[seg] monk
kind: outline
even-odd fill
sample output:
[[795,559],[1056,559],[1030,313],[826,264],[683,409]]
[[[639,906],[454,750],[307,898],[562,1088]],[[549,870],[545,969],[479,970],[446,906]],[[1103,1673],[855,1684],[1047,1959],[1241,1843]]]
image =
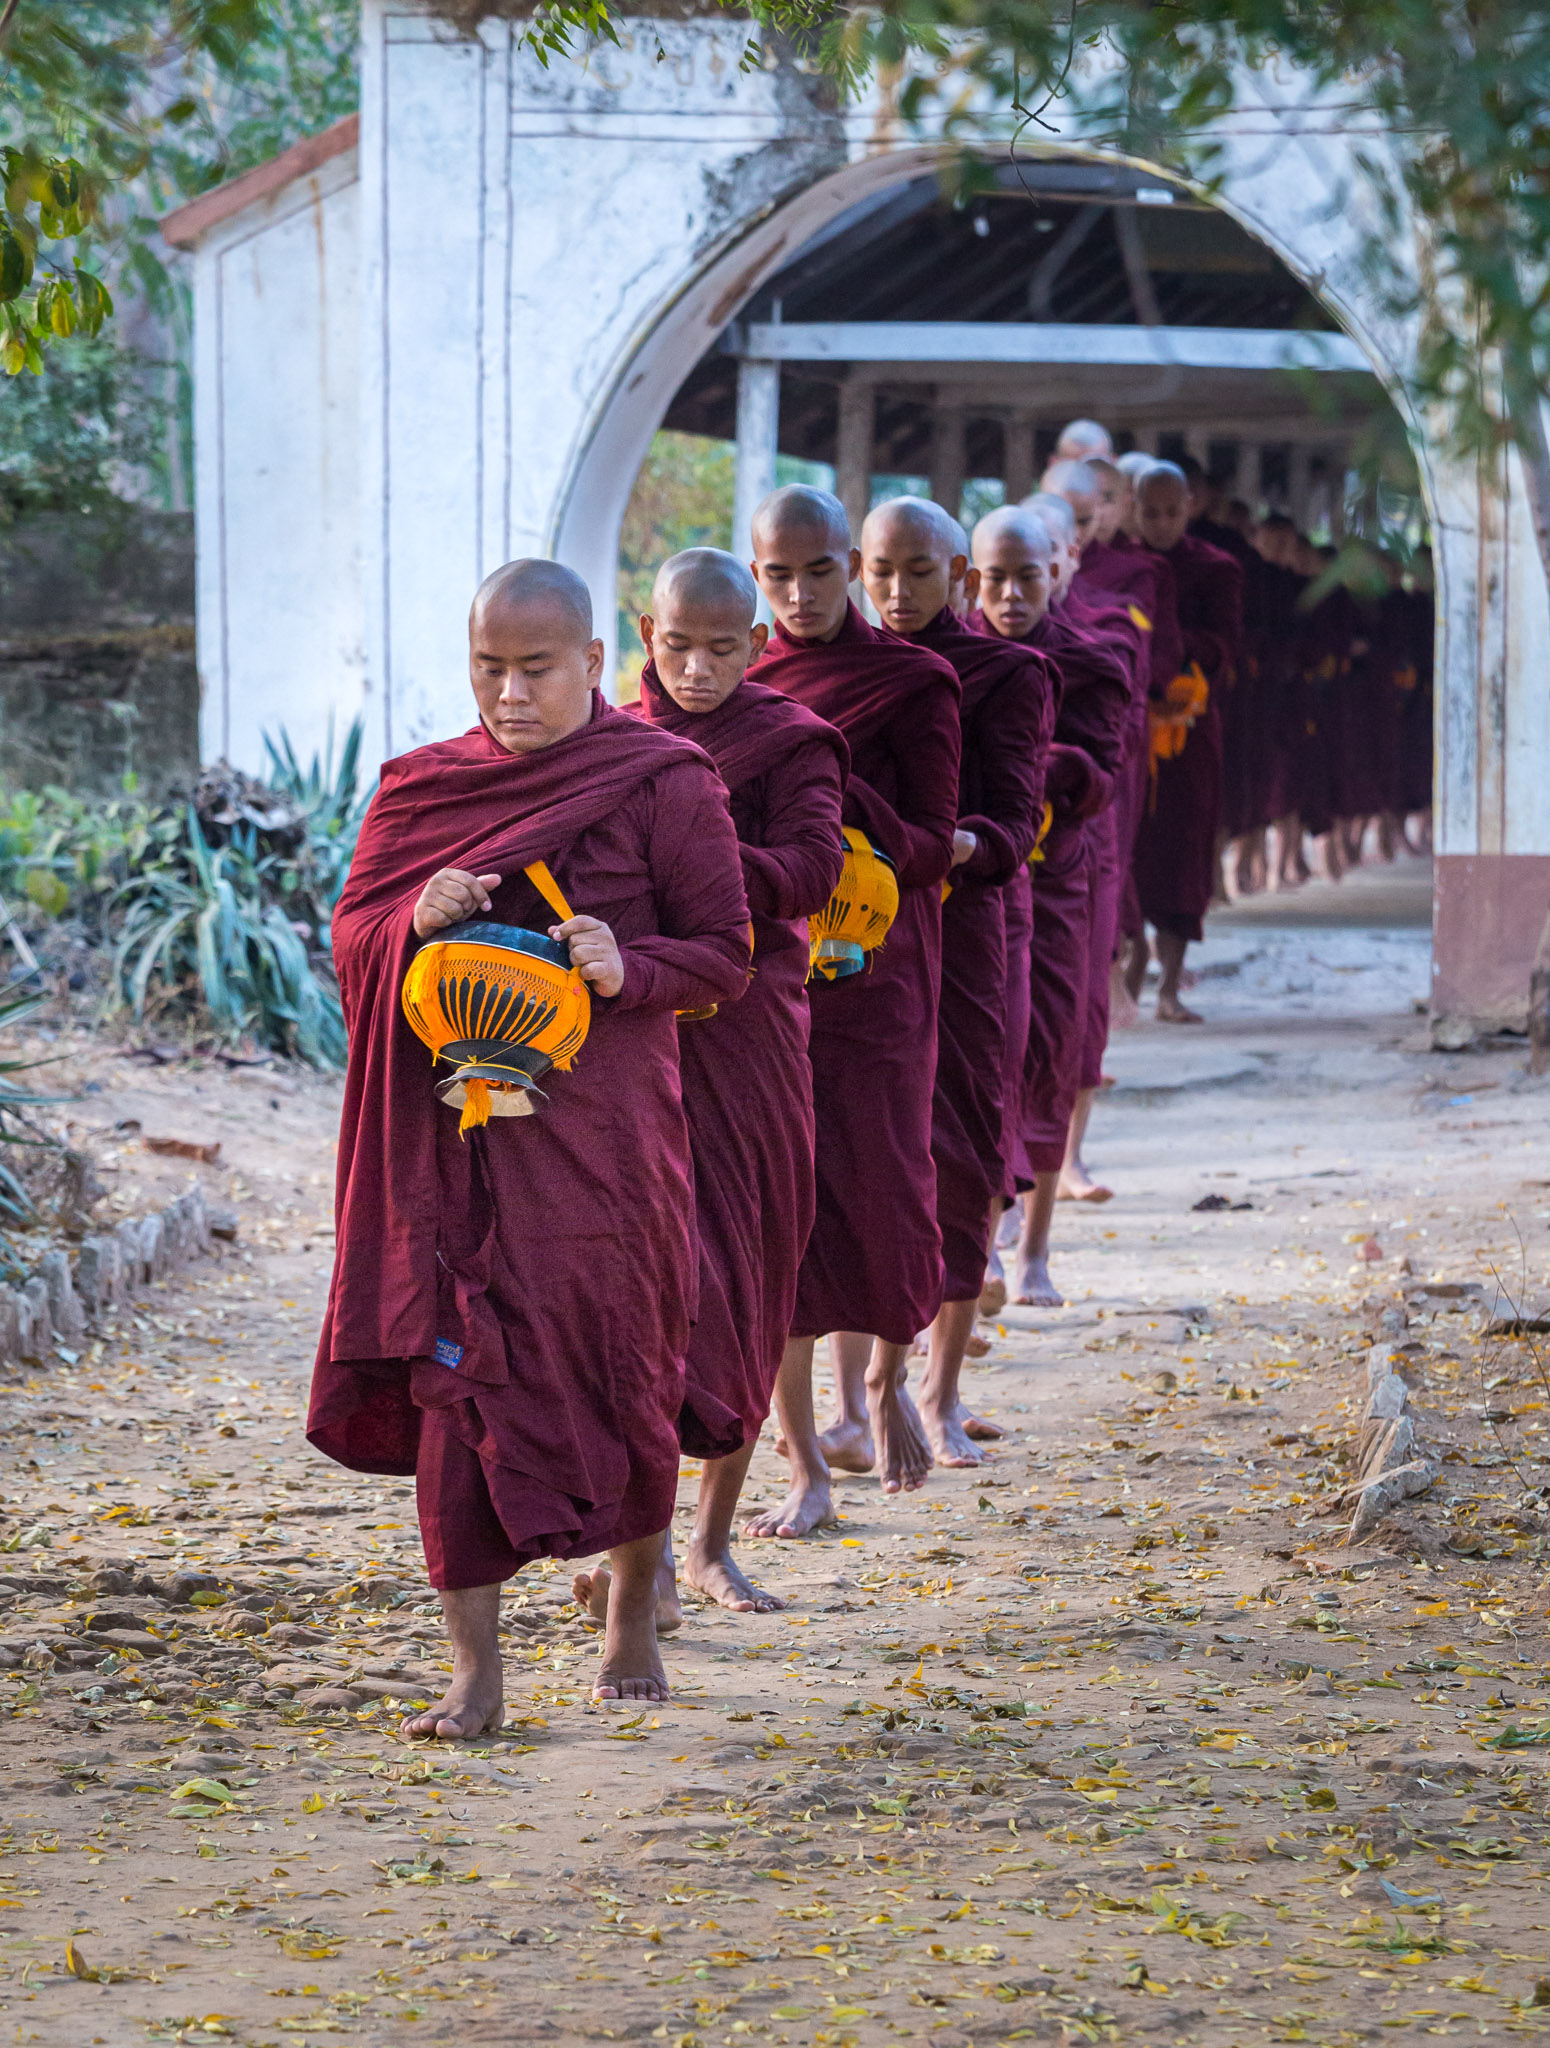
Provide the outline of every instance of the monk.
[[1094,457],[1112,458],[1113,448],[1111,436],[1101,424],[1090,419],[1077,419],[1067,423],[1058,436],[1055,451],[1056,459],[1084,461]]
[[1124,757],[1124,737],[1132,690],[1131,666],[1112,643],[1093,637],[1050,603],[1072,554],[1066,539],[1057,547],[1044,518],[1021,508],[1002,508],[977,524],[973,538],[973,565],[980,571],[979,606],[970,623],[999,638],[1033,646],[1055,664],[1062,689],[1045,787],[1053,818],[1033,874],[1028,1035],[1018,1090],[1013,1175],[1026,1194],[1013,1291],[1017,1301],[1057,1307],[1063,1299],[1049,1274],[1049,1234],[1084,1050],[1096,842],[1087,825],[1111,800]]
[[1052,667],[1031,649],[969,630],[954,605],[978,594],[962,528],[939,506],[912,496],[887,501],[869,513],[861,535],[862,581],[886,628],[950,661],[961,684],[958,820],[942,918],[942,964],[932,1142],[945,1274],[944,1302],[933,1323],[918,1407],[938,1465],[963,1467],[983,1462],[974,1438],[1001,1433],[966,1410],[958,1384],[985,1279],[992,1224],[1007,1175],[1004,1126],[1007,1031],[1006,886],[1025,869],[1041,823],[1045,756],[1055,723],[1056,683]]
[[[752,677],[801,703],[844,733],[852,756],[843,814],[895,863],[900,909],[885,941],[853,976],[809,983],[816,1140],[816,1219],[798,1279],[797,1305],[774,1396],[792,1481],[786,1502],[746,1526],[755,1535],[801,1537],[832,1515],[829,1470],[878,1471],[886,1492],[919,1487],[931,1473],[932,1449],[904,1385],[909,1347],[941,1307],[944,1278],[931,1141],[941,954],[941,890],[955,851],[959,754],[958,677],[941,657],[866,624],[847,596],[861,565],[841,504],[828,493],[791,485],[766,498],[754,517],[754,573],[775,618],[774,634]],[[838,1414],[820,1438],[813,1415],[812,1360],[816,1338],[828,1334],[838,1389]]]
[[[314,1376],[307,1435],[326,1454],[358,1472],[415,1475],[424,1552],[453,1640],[453,1676],[441,1700],[403,1725],[408,1735],[469,1739],[501,1725],[500,1585],[533,1558],[610,1553],[613,1589],[594,1697],[658,1702],[669,1692],[656,1641],[657,1573],[676,1495],[684,1369],[697,1283],[691,1156],[679,1094],[676,1010],[735,1001],[748,982],[748,913],[735,834],[722,783],[701,751],[601,700],[602,655],[585,583],[555,562],[511,562],[482,583],[470,611],[470,677],[479,720],[470,731],[386,763],[332,926],[349,1041],[336,1197],[338,1255]],[[591,996],[590,1029],[570,1071],[553,1071],[530,1117],[498,1117],[467,1134],[434,1092],[436,1069],[401,1012],[404,971],[419,945],[470,919],[541,931],[564,947]],[[532,873],[574,913],[558,919]]]
[[[1087,463],[1055,462],[1046,475],[1044,491],[1031,502],[1057,537],[1058,574],[1051,601],[1059,614],[1093,640],[1105,643],[1126,665],[1130,676],[1131,708],[1126,730],[1126,760],[1110,801],[1089,821],[1093,843],[1090,879],[1093,896],[1079,1084],[1071,1114],[1056,1199],[1103,1204],[1112,1198],[1112,1189],[1094,1179],[1085,1162],[1083,1148],[1108,1039],[1114,956],[1120,924],[1124,869],[1120,837],[1129,831],[1134,751],[1144,743],[1137,734],[1137,719],[1144,721],[1152,651],[1150,615],[1082,573],[1096,545],[1100,479]],[[1124,568],[1125,557],[1111,556]]]
[[[1154,746],[1156,770],[1134,852],[1137,885],[1144,917],[1154,927],[1161,976],[1156,1013],[1160,1021],[1188,1023],[1202,1020],[1182,1002],[1180,988],[1188,944],[1203,937],[1203,917],[1215,891],[1217,834],[1222,810],[1221,698],[1231,686],[1242,651],[1242,573],[1234,558],[1187,534],[1190,504],[1187,480],[1176,464],[1159,463],[1143,475],[1136,496],[1143,540],[1173,568],[1185,665],[1196,677],[1193,699],[1187,702],[1181,690],[1173,707],[1157,706],[1153,718],[1170,751]],[[1207,701],[1198,702],[1202,680]]]
[[[699,744],[716,764],[729,793],[754,933],[753,979],[737,1004],[679,1020],[682,1091],[694,1163],[700,1268],[699,1312],[686,1359],[686,1392],[678,1430],[685,1453],[704,1460],[695,1523],[684,1560],[683,1577],[706,1598],[739,1612],[769,1612],[784,1604],[749,1580],[732,1557],[732,1526],[741,1489],[765,1418],[794,1311],[798,1268],[812,1226],[814,1122],[809,1040],[807,919],[826,904],[842,868],[841,803],[849,753],[839,733],[796,702],[744,675],[765,646],[769,628],[755,622],[758,593],[747,567],[718,549],[694,548],[671,557],[660,570],[639,632],[649,657],[642,675],[640,711],[653,725]],[[676,1618],[670,1594],[663,1617]]]

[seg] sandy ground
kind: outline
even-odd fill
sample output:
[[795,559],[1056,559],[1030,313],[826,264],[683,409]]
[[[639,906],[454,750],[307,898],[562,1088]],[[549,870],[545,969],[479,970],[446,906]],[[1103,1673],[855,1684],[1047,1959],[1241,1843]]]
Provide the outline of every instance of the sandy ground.
[[[969,1391],[1009,1432],[985,1465],[891,1502],[864,1480],[842,1486],[838,1528],[805,1544],[746,1547],[785,1612],[746,1618],[694,1606],[667,1654],[676,1700],[651,1712],[587,1704],[596,1641],[568,1601],[568,1569],[529,1569],[507,1601],[509,1723],[498,1740],[428,1751],[397,1739],[398,1706],[435,1688],[445,1640],[421,1578],[411,1488],[330,1468],[300,1438],[313,1334],[328,1274],[333,1082],[187,1062],[156,1068],[64,1035],[75,1122],[107,1153],[119,1207],[197,1171],[242,1217],[238,1243],[141,1302],[83,1356],[6,1384],[0,1619],[4,1861],[0,1868],[0,2011],[8,2039],[80,2048],[172,2041],[421,2043],[658,2039],[686,2048],[743,2043],[1257,2042],[1541,2034],[1550,2020],[1547,1861],[1546,1388],[1525,1341],[1486,1336],[1496,1269],[1542,1315],[1550,1276],[1550,1095],[1522,1081],[1520,1054],[1437,1055],[1424,1049],[1425,931],[1399,905],[1379,929],[1349,894],[1323,923],[1224,918],[1201,951],[1203,1030],[1143,1026],[1117,1037],[1090,1148],[1117,1200],[1059,1216],[1062,1312],[1008,1311]],[[1379,1316],[1409,1292],[1406,1367],[1437,1483],[1372,1541],[1347,1547],[1346,1469]],[[193,1168],[140,1150],[145,1134],[222,1142],[222,1165]],[[764,1448],[750,1490],[772,1498],[781,1470]],[[1428,1279],[1487,1291],[1425,1294]]]

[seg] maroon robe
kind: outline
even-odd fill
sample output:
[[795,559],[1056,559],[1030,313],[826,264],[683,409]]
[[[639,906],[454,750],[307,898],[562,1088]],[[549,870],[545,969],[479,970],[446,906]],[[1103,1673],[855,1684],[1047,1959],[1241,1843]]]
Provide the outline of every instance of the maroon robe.
[[809,985],[816,1136],[816,1215],[799,1279],[792,1334],[810,1337],[847,1329],[906,1344],[933,1320],[942,1300],[943,1272],[930,1141],[941,955],[941,884],[948,872],[957,812],[959,738],[957,677],[941,658],[865,622],[852,605],[833,642],[792,639],[777,628],[754,678],[796,699],[843,732],[852,753],[843,820],[866,831],[896,864],[900,905],[893,928],[861,972],[830,983],[818,977]]
[[[1084,550],[1075,590],[1116,597],[1139,610],[1148,621],[1147,671],[1144,686],[1137,689],[1127,736],[1127,761],[1113,804],[1112,847],[1103,864],[1117,863],[1116,936],[1139,937],[1145,928],[1133,874],[1133,853],[1149,785],[1149,698],[1161,698],[1184,663],[1174,580],[1168,561],[1121,533],[1109,544],[1093,542]],[[1106,1037],[1107,1014],[1105,994],[1104,1023]]]
[[[1109,637],[1085,631],[1068,609],[1050,610],[1025,640],[1053,662],[1061,679],[1061,696],[1045,787],[1055,815],[1032,873],[1029,1020],[1017,1110],[1013,1178],[1025,1186],[1036,1172],[1059,1169],[1086,1054],[1092,942],[1099,840],[1090,823],[1110,804],[1123,769],[1133,686],[1132,662]],[[977,613],[971,621],[978,630],[990,631]]]
[[[350,1040],[338,1156],[336,1265],[313,1382],[308,1438],[329,1456],[358,1471],[417,1475],[422,1529],[433,1585],[453,1588],[494,1582],[536,1555],[584,1555],[664,1529],[671,1515],[680,1456],[676,1428],[697,1278],[689,1140],[680,1104],[675,1009],[737,998],[748,981],[747,909],[727,797],[708,759],[696,749],[595,701],[587,726],[534,754],[510,755],[482,727],[386,764],[333,923],[333,943]],[[625,985],[614,998],[591,997],[591,1030],[570,1071],[552,1073],[536,1114],[459,1135],[457,1116],[434,1098],[432,1061],[400,1011],[404,968],[418,946],[412,913],[425,882],[443,866],[500,874],[488,919],[546,931],[555,918],[521,870],[542,857],[575,910],[605,919],[621,947]]]
[[978,1299],[983,1287],[994,1203],[1006,1181],[1005,1082],[1008,1018],[1006,886],[1025,871],[1043,815],[1045,757],[1053,732],[1059,687],[1051,664],[1022,645],[973,632],[945,608],[915,640],[951,662],[962,686],[958,827],[975,835],[977,845],[969,860],[951,869],[942,916],[941,992],[932,1136],[947,1301]]
[[1105,642],[1130,663],[1131,699],[1124,734],[1124,756],[1111,800],[1090,821],[1093,849],[1090,883],[1092,906],[1079,1090],[1095,1089],[1102,1080],[1102,1062],[1108,1039],[1112,982],[1111,971],[1121,927],[1122,903],[1128,860],[1122,857],[1121,844],[1130,831],[1130,812],[1136,780],[1134,756],[1144,741],[1153,649],[1149,626],[1142,626],[1135,607],[1104,602],[1104,593],[1084,590],[1078,581],[1067,598],[1068,616],[1094,639]]
[[1137,887],[1144,918],[1158,929],[1192,941],[1203,937],[1203,921],[1214,892],[1217,835],[1223,814],[1222,702],[1241,658],[1243,576],[1233,557],[1186,533],[1166,556],[1174,571],[1185,662],[1198,662],[1211,691],[1207,709],[1189,731],[1181,753],[1160,762],[1143,814],[1134,857]]
[[806,984],[809,950],[807,918],[826,904],[842,868],[841,804],[849,753],[840,733],[785,696],[747,679],[708,714],[687,713],[667,695],[650,660],[642,673],[640,711],[652,723],[698,744],[714,759],[728,788],[754,933],[753,976],[742,999],[711,1017],[679,1021],[681,1087],[694,1167],[700,1276],[699,1308],[685,1363],[685,1398],[678,1429],[682,1446],[692,1456],[723,1457],[755,1440],[766,1417],[793,1314],[798,1268],[812,1226],[814,1125]]

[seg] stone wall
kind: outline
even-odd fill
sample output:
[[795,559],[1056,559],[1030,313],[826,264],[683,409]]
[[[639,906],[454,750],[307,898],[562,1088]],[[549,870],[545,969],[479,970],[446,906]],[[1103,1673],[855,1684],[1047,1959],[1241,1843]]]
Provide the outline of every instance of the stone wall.
[[172,784],[189,784],[199,771],[199,686],[194,645],[194,549],[191,517],[125,508],[112,514],[78,518],[48,515],[0,528],[0,782],[13,789],[57,784],[81,795],[116,795],[132,771],[142,793],[159,798]]

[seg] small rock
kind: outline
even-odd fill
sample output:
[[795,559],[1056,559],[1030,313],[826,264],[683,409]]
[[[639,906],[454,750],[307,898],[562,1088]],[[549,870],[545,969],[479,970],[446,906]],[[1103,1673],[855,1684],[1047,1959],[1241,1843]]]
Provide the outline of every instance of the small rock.
[[1377,1262],[1382,1260],[1384,1256],[1381,1246],[1377,1239],[1368,1236],[1359,1246],[1356,1255],[1358,1260],[1365,1262]]
[[343,1686],[325,1686],[306,1695],[304,1703],[310,1707],[352,1710],[363,1704],[363,1695],[352,1688]]
[[218,1203],[208,1206],[208,1226],[211,1236],[226,1241],[236,1241],[239,1229],[239,1220],[236,1210],[228,1205]]
[[196,1592],[217,1591],[220,1586],[220,1579],[212,1574],[191,1569],[182,1569],[171,1575],[161,1587],[161,1597],[170,1604],[186,1605]]
[[102,1632],[99,1640],[117,1649],[131,1650],[146,1658],[160,1658],[168,1653],[169,1645],[147,1631],[130,1628],[114,1628]]
[[1298,1689],[1303,1695],[1328,1697],[1334,1695],[1334,1688],[1326,1673],[1310,1670]]
[[123,1595],[132,1591],[135,1582],[133,1573],[120,1567],[102,1567],[92,1574],[89,1582],[90,1590],[101,1595]]

